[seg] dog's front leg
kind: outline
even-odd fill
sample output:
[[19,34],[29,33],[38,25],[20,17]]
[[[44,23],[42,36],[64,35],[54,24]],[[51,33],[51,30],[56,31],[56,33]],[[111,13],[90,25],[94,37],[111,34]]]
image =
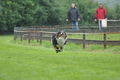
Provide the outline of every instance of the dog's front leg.
[[63,50],[63,47],[60,47],[60,52],[64,51]]
[[54,45],[54,48],[57,54],[59,52],[59,48]]

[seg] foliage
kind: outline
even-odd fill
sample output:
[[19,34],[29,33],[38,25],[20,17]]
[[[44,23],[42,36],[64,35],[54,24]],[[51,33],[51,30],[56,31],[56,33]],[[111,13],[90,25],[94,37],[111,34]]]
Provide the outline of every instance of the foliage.
[[115,11],[115,15],[116,19],[120,19],[120,13],[119,15],[120,11],[120,5],[118,4],[116,4]]
[[[78,8],[81,14],[81,19],[80,24],[94,24],[94,18],[95,10],[97,7],[98,6],[97,3],[92,0],[63,0],[65,1],[61,0],[0,0],[1,5],[0,6],[0,33],[6,32],[7,31],[12,32],[14,27],[25,26],[42,25],[63,25],[68,24],[65,21],[67,14],[67,13],[70,8],[71,3],[75,3],[77,8]],[[118,3],[115,8],[115,10],[108,7],[107,6],[108,14],[108,18],[111,19],[119,19],[120,14],[119,16],[120,8]]]

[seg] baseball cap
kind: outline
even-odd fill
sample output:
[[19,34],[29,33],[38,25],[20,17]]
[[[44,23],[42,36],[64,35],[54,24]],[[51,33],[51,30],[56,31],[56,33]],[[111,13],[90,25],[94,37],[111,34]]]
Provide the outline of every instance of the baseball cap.
[[102,4],[102,2],[97,3],[100,4]]

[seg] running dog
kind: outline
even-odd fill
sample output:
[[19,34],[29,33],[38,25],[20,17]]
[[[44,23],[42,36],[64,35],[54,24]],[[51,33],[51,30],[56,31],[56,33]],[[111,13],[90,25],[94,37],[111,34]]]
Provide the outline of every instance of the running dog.
[[53,46],[56,52],[56,53],[61,52],[62,52],[63,49],[66,44],[67,40],[67,34],[63,31],[59,31],[58,33],[54,34],[51,40]]

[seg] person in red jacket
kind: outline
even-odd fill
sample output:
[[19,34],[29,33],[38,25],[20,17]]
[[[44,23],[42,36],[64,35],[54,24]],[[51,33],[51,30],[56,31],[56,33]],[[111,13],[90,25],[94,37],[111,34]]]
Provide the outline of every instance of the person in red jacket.
[[[104,8],[101,2],[100,1],[98,5],[100,6],[96,9],[95,17],[95,21],[98,21],[102,19],[107,19],[107,12],[105,6]],[[103,29],[101,24],[103,23],[100,21],[99,27],[100,25],[101,29]]]

